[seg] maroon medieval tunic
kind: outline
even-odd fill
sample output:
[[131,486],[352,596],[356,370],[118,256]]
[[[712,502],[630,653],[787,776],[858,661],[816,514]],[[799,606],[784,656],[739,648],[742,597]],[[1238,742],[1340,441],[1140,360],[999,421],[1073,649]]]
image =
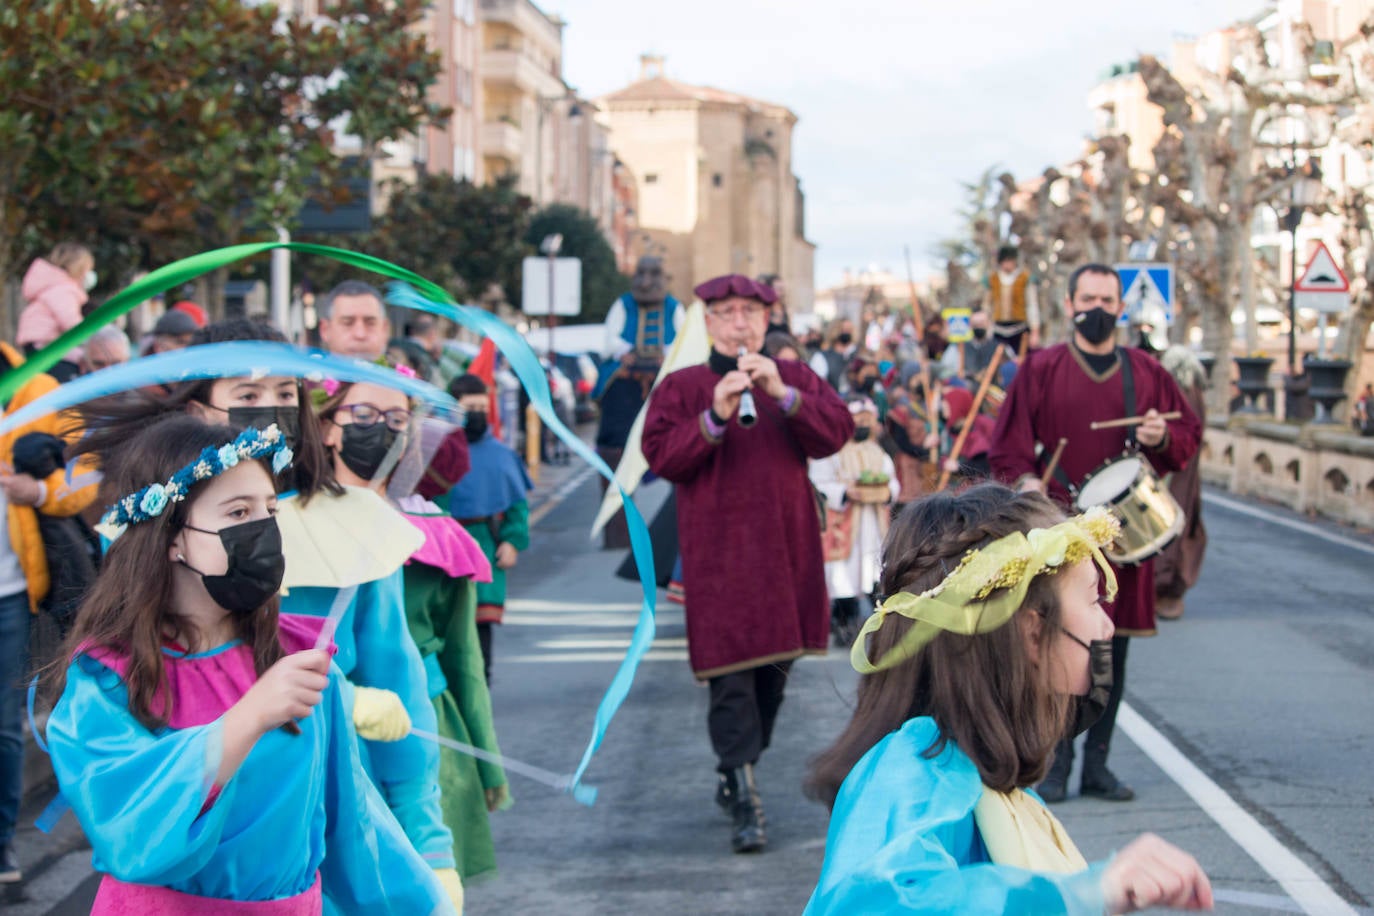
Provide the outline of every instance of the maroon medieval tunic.
[[652,393],[642,437],[642,450],[653,472],[677,485],[678,529],[686,589],[686,620],[690,661],[694,674],[701,680],[813,653],[824,654],[829,634],[829,614],[816,501],[807,475],[807,459],[831,456],[851,437],[854,426],[846,406],[822,378],[798,361],[778,361],[781,379],[799,394],[788,415],[765,393],[755,389],[758,423],[746,430],[733,417],[719,439],[710,436],[704,422],[719,375],[703,364],[669,374]]
[[[1101,374],[1093,371],[1082,355],[1072,344],[1062,344],[1029,354],[1016,375],[1002,406],[989,455],[993,476],[1011,485],[1024,475],[1039,475],[1061,437],[1068,440],[1059,465],[1075,488],[1104,463],[1123,454],[1127,447],[1129,429],[1090,430],[1091,422],[1127,416],[1120,361]],[[1135,413],[1180,411],[1182,418],[1168,423],[1168,435],[1160,448],[1141,450],[1160,475],[1181,469],[1199,448],[1201,425],[1174,379],[1151,356],[1135,348],[1121,348],[1117,354],[1130,359],[1134,377]],[[1108,609],[1119,635],[1154,635],[1154,589],[1152,560],[1133,566],[1115,566],[1119,590],[1115,604]],[[1049,481],[1049,495],[1066,506],[1071,505],[1072,497],[1059,479]],[[1037,458],[1036,443],[1043,447],[1043,458]]]

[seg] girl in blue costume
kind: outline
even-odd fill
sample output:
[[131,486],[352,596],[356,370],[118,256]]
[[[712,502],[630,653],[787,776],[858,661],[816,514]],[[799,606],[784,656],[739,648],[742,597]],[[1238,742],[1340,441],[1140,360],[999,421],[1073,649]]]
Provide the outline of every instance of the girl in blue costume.
[[[373,503],[366,516],[340,520],[396,559],[383,574],[358,584],[350,594],[337,587],[293,586],[282,600],[287,612],[322,617],[329,615],[337,599],[346,602],[335,636],[338,647],[336,661],[358,694],[359,712],[385,729],[394,723],[402,736],[411,727],[431,733],[439,731],[423,660],[408,627],[404,603],[403,564],[423,542],[423,535],[372,489],[385,487],[378,474],[398,438],[407,435],[412,420],[411,405],[406,395],[394,389],[364,384],[342,385],[330,381],[316,393],[318,419],[324,444],[333,460],[332,473],[361,511],[364,496]],[[413,736],[397,741],[363,741],[362,762],[418,852],[436,869],[457,903],[462,899],[461,880],[456,869],[453,834],[443,821],[439,780],[439,750],[436,744]]]
[[[436,871],[459,909],[463,890],[455,866],[452,835],[442,820],[439,801],[437,749],[417,738],[405,738],[411,724],[433,732],[436,718],[428,703],[419,651],[407,630],[398,581],[401,567],[419,545],[419,536],[403,516],[371,492],[339,485],[334,476],[335,456],[325,450],[313,408],[299,379],[283,376],[195,380],[181,384],[165,397],[136,392],[92,402],[78,408],[86,431],[74,451],[98,453],[108,474],[117,472],[127,442],[160,416],[188,413],[210,422],[227,422],[232,426],[278,424],[299,457],[289,476],[293,491],[282,496],[279,521],[287,563],[282,607],[289,614],[324,617],[343,588],[349,588],[344,620],[335,634],[337,664],[345,674],[344,699],[359,735],[362,762],[413,844]],[[242,319],[213,323],[197,334],[192,346],[233,341],[286,341],[272,325]]]
[[452,913],[444,888],[410,845],[361,769],[339,672],[326,651],[313,649],[319,621],[279,615],[276,597],[284,566],[275,518],[276,492],[271,471],[285,471],[292,456],[279,429],[237,431],[179,415],[159,422],[126,445],[118,467],[129,470],[106,479],[127,492],[102,519],[100,529],[112,542],[97,582],[82,605],[68,643],[69,666],[51,668],[46,686],[59,697],[46,726],[54,770],[93,847],[95,868],[105,873],[93,910],[97,914],[318,914],[326,892],[342,912],[364,914]]
[[854,717],[837,742],[813,762],[807,790],[832,809],[825,861],[806,914],[949,913],[1117,914],[1155,906],[1210,910],[1213,898],[1207,878],[1191,857],[1155,836],[1142,835],[1107,861],[1088,866],[1051,812],[1027,789],[1040,780],[1071,715],[1085,729],[1110,693],[1110,622],[1100,604],[1103,585],[1110,601],[1116,583],[1100,550],[1119,530],[1115,519],[1099,510],[1069,521],[1043,496],[986,484],[958,494],[937,494],[912,505],[895,521],[885,544],[881,590],[887,597],[861,630],[851,660],[862,675]]

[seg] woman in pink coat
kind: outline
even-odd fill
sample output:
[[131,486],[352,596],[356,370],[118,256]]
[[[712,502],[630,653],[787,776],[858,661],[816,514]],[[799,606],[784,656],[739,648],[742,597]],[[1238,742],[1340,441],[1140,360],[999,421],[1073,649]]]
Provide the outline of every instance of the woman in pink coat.
[[[19,317],[16,341],[27,355],[48,345],[83,320],[82,308],[88,300],[87,292],[95,286],[94,256],[85,246],[72,242],[61,242],[55,246],[47,259],[38,258],[30,265],[22,284],[22,294],[26,303]],[[60,382],[68,381],[79,373],[80,349],[72,349],[48,372]]]

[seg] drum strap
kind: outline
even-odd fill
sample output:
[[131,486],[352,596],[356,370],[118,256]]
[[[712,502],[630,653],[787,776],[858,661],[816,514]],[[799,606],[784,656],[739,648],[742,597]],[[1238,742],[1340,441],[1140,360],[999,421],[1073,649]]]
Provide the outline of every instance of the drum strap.
[[[1136,396],[1134,375],[1128,352],[1122,348],[1116,350],[1120,365],[1120,372],[1123,390],[1124,416],[1134,416],[1136,412]],[[1054,479],[1071,494],[1076,491],[1062,465],[1056,465],[1053,474]],[[1135,445],[1135,427],[1128,427],[1126,445],[1128,449]]]
[[[1132,366],[1127,350],[1118,347],[1117,354],[1120,361],[1124,406],[1125,410],[1124,416],[1131,417],[1136,415],[1136,400],[1135,383]],[[1136,445],[1135,431],[1136,427],[1132,426],[1127,428],[1127,440],[1126,444],[1128,449]]]

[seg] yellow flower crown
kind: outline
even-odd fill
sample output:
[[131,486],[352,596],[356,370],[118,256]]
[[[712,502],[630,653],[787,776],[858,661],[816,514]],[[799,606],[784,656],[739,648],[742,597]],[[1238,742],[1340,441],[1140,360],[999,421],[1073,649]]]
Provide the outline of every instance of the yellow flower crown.
[[[872,674],[910,659],[941,630],[967,635],[990,632],[1005,624],[1021,607],[1030,584],[1037,575],[1051,574],[1091,557],[1102,572],[1108,601],[1116,596],[1116,579],[1102,550],[1120,533],[1120,521],[1103,507],[1093,507],[1084,514],[1051,527],[1009,534],[981,549],[969,551],[954,570],[938,584],[920,595],[902,592],[885,599],[865,623],[851,649],[851,664],[860,674]],[[889,614],[897,613],[916,622],[896,646],[875,663],[868,656],[866,637],[877,632]]]

